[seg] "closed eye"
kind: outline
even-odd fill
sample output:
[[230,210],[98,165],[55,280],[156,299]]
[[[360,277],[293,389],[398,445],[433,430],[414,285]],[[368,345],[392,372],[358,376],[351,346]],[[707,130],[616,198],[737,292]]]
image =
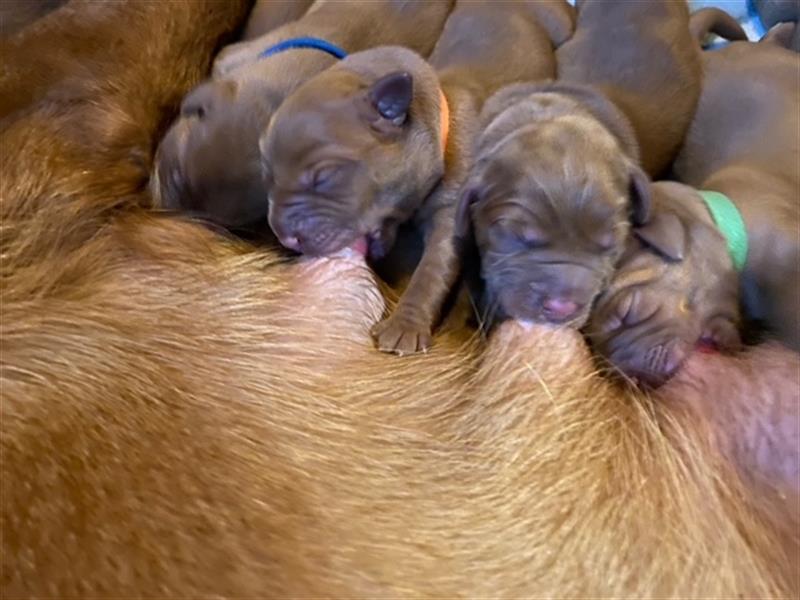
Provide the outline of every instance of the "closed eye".
[[523,223],[501,219],[491,224],[489,233],[493,248],[497,251],[503,253],[510,253],[521,252],[543,248],[548,245],[548,240],[531,226]]

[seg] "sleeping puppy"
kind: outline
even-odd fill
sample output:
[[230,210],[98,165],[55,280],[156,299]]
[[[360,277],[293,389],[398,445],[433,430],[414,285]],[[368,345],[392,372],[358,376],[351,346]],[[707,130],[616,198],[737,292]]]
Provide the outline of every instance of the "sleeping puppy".
[[[685,4],[669,0],[661,2],[581,2],[575,36],[557,50],[560,83],[513,87],[498,94],[486,108],[476,163],[460,204],[459,221],[465,224],[470,220],[481,257],[481,272],[486,285],[487,321],[508,317],[529,321],[580,327],[586,322],[593,299],[604,289],[624,248],[630,225],[642,225],[647,221],[650,195],[648,174],[660,170],[679,143],[694,107],[700,74],[697,54],[700,48],[690,34]],[[669,151],[650,143],[650,134],[636,127],[643,115],[659,110],[664,96],[688,94],[679,111],[683,124],[670,124]],[[647,169],[640,168],[640,140],[648,154]],[[596,65],[595,52],[606,60],[592,73],[580,64]],[[582,78],[594,85],[571,83]],[[635,98],[636,110],[630,110],[630,100]],[[651,123],[661,129],[660,118]]]
[[291,49],[263,58],[257,55],[278,43],[295,38],[311,36],[325,40],[350,53],[383,44],[401,44],[425,55],[432,50],[451,8],[452,0],[324,0],[317,3],[300,19],[250,42],[244,51],[239,44],[232,53],[223,53],[215,67],[215,76],[188,94],[183,103],[180,117],[167,134],[159,147],[152,183],[153,195],[158,206],[196,213],[220,225],[236,229],[266,219],[266,196],[261,183],[258,137],[283,99],[308,79],[334,64],[336,57],[318,49]]
[[694,188],[675,182],[659,182],[652,185],[651,219],[645,226],[635,229],[627,244],[611,283],[598,299],[585,332],[595,351],[631,380],[652,387],[662,384],[675,373],[699,342],[726,351],[737,350],[740,344],[738,329],[740,319],[739,308],[738,279],[726,242],[699,194]]
[[453,219],[458,192],[467,174],[478,114],[487,98],[503,86],[518,81],[552,78],[555,74],[554,47],[568,38],[572,29],[572,9],[564,0],[499,2],[466,0],[457,4],[428,63],[412,52],[398,48],[380,48],[354,55],[304,85],[281,106],[260,142],[265,165],[265,180],[270,193],[269,223],[284,247],[306,254],[323,256],[354,245],[376,260],[393,247],[398,226],[415,217],[424,234],[425,251],[395,312],[372,331],[381,350],[405,354],[427,349],[444,301],[458,274],[459,263],[453,233]]
[[[675,183],[657,184],[651,221],[636,233],[608,291],[599,299],[586,332],[597,350],[622,372],[652,386],[664,382],[679,368],[700,339],[725,350],[736,349],[739,296],[748,318],[763,321],[783,343],[800,350],[800,280],[797,275],[800,263],[800,174],[798,170],[800,115],[800,56],[775,45],[739,42],[705,55],[706,82],[697,114],[675,168],[677,176],[698,189]],[[747,245],[742,244],[730,217],[713,218],[697,189],[723,193],[737,207],[746,228]],[[734,258],[743,272],[738,278]]]
[[[625,0],[583,0],[579,5],[575,35],[557,51],[560,80],[594,86],[612,100],[631,122],[639,143],[643,169],[652,177],[660,175],[675,158],[691,121],[700,94],[701,76],[700,48],[693,38],[689,28],[689,10],[686,2],[673,0],[652,0],[645,2]],[[741,31],[733,18],[729,17],[735,28]]]
[[625,117],[602,94],[588,87],[557,83],[511,86],[490,100],[483,114],[484,124],[476,149],[476,159],[460,201],[457,215],[458,233],[466,237],[470,222],[481,260],[481,273],[485,283],[488,321],[507,318],[580,327],[585,321],[592,300],[608,282],[624,244],[631,223],[646,223],[650,199],[649,180],[640,167],[635,135]]

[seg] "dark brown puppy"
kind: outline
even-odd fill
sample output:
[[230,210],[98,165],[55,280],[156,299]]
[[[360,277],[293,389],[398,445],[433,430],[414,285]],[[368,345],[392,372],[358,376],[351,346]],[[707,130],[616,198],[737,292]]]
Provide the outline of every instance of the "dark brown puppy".
[[614,102],[630,121],[636,133],[640,148],[642,166],[647,173],[654,177],[662,173],[676,156],[693,115],[700,94],[701,68],[699,49],[689,30],[689,10],[686,2],[673,0],[641,1],[619,0],[583,0],[579,5],[575,35],[558,50],[559,80],[595,86]]
[[554,77],[555,69],[554,46],[568,38],[572,27],[572,10],[565,1],[479,2],[458,2],[428,63],[415,54],[399,48],[376,49],[352,56],[303,86],[283,104],[260,142],[270,191],[270,224],[284,246],[311,255],[329,254],[356,243],[374,258],[381,258],[394,244],[398,226],[415,216],[425,235],[425,252],[395,312],[373,330],[379,349],[404,354],[427,349],[444,301],[457,276],[459,264],[453,236],[453,216],[457,193],[468,171],[478,114],[487,98],[502,86],[518,81]]
[[643,244],[632,243],[608,291],[600,298],[587,331],[597,350],[625,373],[651,384],[660,384],[678,369],[700,338],[705,337],[723,350],[739,345],[735,325],[738,320],[738,291],[748,317],[764,321],[785,344],[800,350],[798,316],[800,309],[800,174],[798,170],[800,114],[800,57],[795,53],[770,44],[735,43],[726,48],[705,54],[706,81],[699,109],[675,169],[682,180],[698,188],[724,193],[738,207],[746,225],[749,247],[742,275],[738,280],[726,243],[696,190],[681,184],[659,184],[651,222],[637,233]]
[[305,14],[314,2],[314,0],[256,0],[250,14],[241,40],[247,41],[257,38],[287,23],[298,20]]
[[[474,233],[481,254],[482,270],[486,284],[489,315],[580,327],[585,323],[593,300],[607,283],[624,248],[630,224],[641,225],[648,219],[649,179],[640,165],[639,137],[648,153],[647,168],[651,174],[662,168],[677,146],[689,121],[700,79],[698,45],[689,33],[688,13],[685,4],[669,0],[662,2],[582,2],[575,36],[558,50],[559,78],[566,82],[545,86],[522,86],[499,93],[484,115],[486,124],[479,145],[478,159],[461,204],[464,223],[472,206]],[[670,146],[650,143],[651,133],[640,126],[645,115],[661,110],[659,102],[677,95],[687,95],[678,103],[681,123],[662,123],[660,117],[650,122]],[[595,85],[585,86],[569,82],[582,79]],[[731,27],[742,31],[730,17]],[[600,56],[606,62],[594,67]]]
[[[264,59],[250,60],[252,56],[238,47],[235,53],[222,56],[215,66],[215,77],[198,87],[185,98],[180,117],[161,144],[153,185],[154,194],[161,206],[195,212],[224,226],[237,227],[265,219],[267,211],[266,195],[261,183],[258,137],[283,99],[306,80],[334,64],[336,59],[323,51],[312,49],[289,50]],[[302,18],[249,43],[252,53],[257,54],[279,42],[302,36],[321,38],[337,45],[349,53],[384,44],[404,45],[425,55],[432,50],[451,8],[452,0],[326,0],[317,4]]]

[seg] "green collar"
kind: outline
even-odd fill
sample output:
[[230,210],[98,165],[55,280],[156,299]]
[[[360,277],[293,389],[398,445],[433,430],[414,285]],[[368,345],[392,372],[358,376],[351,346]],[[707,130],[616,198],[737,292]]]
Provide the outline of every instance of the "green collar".
[[724,194],[713,191],[698,191],[709,211],[718,228],[726,240],[730,256],[737,271],[742,271],[746,263],[748,252],[748,239],[746,227],[740,212],[733,202]]

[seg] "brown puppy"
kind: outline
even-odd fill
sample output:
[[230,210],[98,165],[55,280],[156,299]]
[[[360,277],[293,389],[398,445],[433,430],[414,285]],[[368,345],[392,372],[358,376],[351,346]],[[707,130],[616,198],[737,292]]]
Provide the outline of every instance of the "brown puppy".
[[[515,318],[580,327],[585,323],[593,300],[606,285],[623,250],[630,223],[641,225],[647,221],[650,192],[648,174],[660,170],[677,150],[695,103],[700,77],[698,46],[689,33],[688,12],[684,3],[667,0],[660,2],[582,2],[575,36],[557,51],[560,84],[516,87],[498,94],[486,110],[484,130],[479,143],[478,159],[462,200],[461,221],[466,222],[470,209],[486,285],[489,317]],[[682,96],[677,105],[680,119],[670,116],[647,123],[660,131],[658,144],[651,143],[651,133],[641,121],[671,96]],[[649,155],[642,171],[638,138]],[[586,80],[591,86],[567,83]],[[731,18],[732,28],[742,31]]]
[[[266,194],[261,183],[258,137],[283,99],[306,80],[334,64],[336,59],[326,52],[314,49],[291,49],[254,62],[239,50],[229,56],[224,53],[215,69],[216,77],[204,83],[186,97],[178,120],[162,142],[153,181],[153,190],[160,206],[197,213],[223,226],[238,227],[265,220],[267,212]],[[429,53],[437,40],[452,5],[452,0],[323,0],[297,21],[248,43],[256,54],[291,38],[310,36],[325,39],[350,53],[383,44],[404,45],[423,54]]]
[[650,386],[660,385],[673,375],[692,352],[699,341],[726,351],[738,349],[740,343],[738,334],[739,314],[738,278],[727,250],[726,243],[698,192],[693,188],[675,182],[659,182],[652,186],[653,199],[650,221],[629,239],[611,283],[598,299],[585,332],[597,352],[632,380]]
[[248,41],[257,38],[285,24],[296,20],[302,17],[314,3],[314,0],[256,0],[250,14],[241,40]]
[[[101,65],[90,63],[79,86],[67,81],[48,89],[49,99],[2,133],[2,152],[0,299],[0,454],[0,593],[4,598],[401,597],[797,597],[797,568],[775,536],[775,522],[796,539],[797,403],[798,354],[763,346],[735,360],[721,356],[696,356],[669,391],[700,418],[623,391],[598,377],[584,343],[574,331],[527,330],[508,322],[487,345],[462,345],[443,335],[431,355],[399,361],[369,349],[369,328],[383,312],[383,300],[363,262],[324,259],[288,265],[273,254],[226,241],[193,223],[146,214],[139,172],[125,163],[129,154],[154,141],[159,123],[207,68],[216,39],[242,23],[246,3],[188,1],[83,4],[107,16],[91,23],[119,42]],[[40,64],[35,55],[52,47],[31,45],[18,68]],[[739,469],[771,484],[755,490],[737,475]],[[774,476],[774,465],[783,467],[785,485]]]
[[575,35],[557,51],[560,80],[594,86],[612,100],[631,122],[639,143],[642,167],[653,178],[662,173],[676,156],[692,118],[700,94],[701,72],[699,49],[689,30],[689,8],[684,0],[635,1],[625,0],[584,0],[578,3],[578,14]]
[[477,146],[476,161],[461,200],[458,214],[459,232],[467,233],[470,219],[481,259],[481,272],[486,284],[489,320],[506,317],[578,327],[584,323],[592,300],[608,282],[627,236],[630,222],[645,223],[649,208],[649,180],[638,164],[638,154],[633,131],[617,108],[601,94],[589,87],[560,84],[511,86],[490,100],[484,113],[484,127]]
[[[736,43],[705,55],[706,81],[699,109],[674,171],[685,181],[699,189],[725,193],[744,217],[749,247],[739,282],[745,312],[750,318],[763,321],[783,343],[800,350],[798,315],[800,308],[800,238],[800,174],[798,170],[800,114],[800,57],[795,53],[770,44]],[[680,184],[658,184],[662,197],[654,209],[652,221],[636,234],[644,245],[632,242],[609,290],[598,302],[588,333],[599,352],[625,373],[657,385],[673,374],[704,334],[723,349],[736,348],[737,278],[725,238],[718,230],[696,190]]]
[[415,54],[399,48],[381,48],[354,55],[304,85],[282,105],[260,142],[270,191],[269,223],[285,247],[311,255],[325,255],[359,243],[372,258],[382,257],[394,244],[398,225],[415,217],[424,231],[426,250],[395,312],[373,331],[380,349],[404,354],[424,350],[431,344],[431,331],[459,271],[453,233],[455,199],[469,167],[477,117],[486,99],[500,87],[518,81],[548,78],[556,75],[553,47],[567,39],[572,29],[571,8],[564,1],[482,2],[458,2],[428,63]]

